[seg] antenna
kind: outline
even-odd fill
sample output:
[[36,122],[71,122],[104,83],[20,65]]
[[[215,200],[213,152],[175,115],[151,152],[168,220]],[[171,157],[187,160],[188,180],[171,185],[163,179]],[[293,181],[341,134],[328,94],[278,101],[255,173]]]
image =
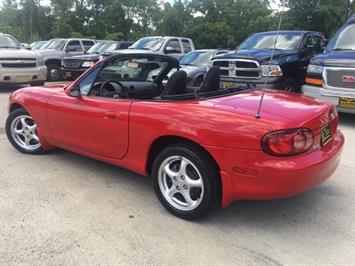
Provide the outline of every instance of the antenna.
[[[265,80],[264,87],[264,88],[267,86],[272,63],[274,56],[279,35],[282,21],[282,15],[281,13],[279,23],[275,40],[274,45],[271,56],[270,62],[268,68],[268,73]],[[260,114],[262,105],[264,98],[264,89],[262,89],[261,99],[260,100],[256,115],[255,116],[256,119],[260,119],[261,118]]]

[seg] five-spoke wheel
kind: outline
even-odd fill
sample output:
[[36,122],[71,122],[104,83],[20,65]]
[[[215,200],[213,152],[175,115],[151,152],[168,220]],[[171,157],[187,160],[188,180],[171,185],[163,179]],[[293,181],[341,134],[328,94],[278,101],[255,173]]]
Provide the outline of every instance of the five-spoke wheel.
[[204,184],[200,173],[196,166],[192,162],[186,158],[178,156],[170,156],[161,163],[158,176],[159,186],[162,193],[165,198],[171,205],[180,210],[185,211],[193,210],[195,208],[200,204],[204,191]]
[[21,152],[33,154],[39,153],[43,152],[42,147],[37,131],[37,125],[31,116],[23,109],[19,108],[12,112],[9,116],[6,122],[6,130],[7,136],[12,145]]
[[186,219],[192,219],[197,218],[206,213],[218,205],[221,193],[220,180],[217,166],[207,153],[200,148],[195,146],[182,143],[169,146],[161,151],[158,155],[153,165],[154,186],[157,196],[165,208],[176,216]]

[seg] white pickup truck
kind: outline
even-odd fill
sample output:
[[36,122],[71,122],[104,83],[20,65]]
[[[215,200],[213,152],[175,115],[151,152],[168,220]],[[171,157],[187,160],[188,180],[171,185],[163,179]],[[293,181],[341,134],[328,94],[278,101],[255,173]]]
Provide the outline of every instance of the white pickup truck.
[[0,85],[7,84],[29,84],[34,86],[43,85],[46,79],[47,75],[47,67],[46,67],[43,59],[36,53],[32,51],[27,50],[23,48],[18,40],[12,36],[7,34],[0,33]]
[[185,54],[195,49],[194,45],[191,39],[182,37],[164,36],[153,36],[149,37],[145,37],[140,39],[133,44],[129,49],[116,51],[115,53],[145,53],[150,52],[160,54],[165,54],[174,57],[178,59],[180,58]]

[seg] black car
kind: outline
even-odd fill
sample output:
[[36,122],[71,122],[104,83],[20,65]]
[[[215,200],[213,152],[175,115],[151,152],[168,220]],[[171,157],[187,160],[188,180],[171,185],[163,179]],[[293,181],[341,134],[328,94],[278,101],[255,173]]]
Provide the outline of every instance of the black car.
[[[212,59],[212,65],[221,67],[221,86],[225,88],[245,86],[256,87],[264,87],[268,75],[268,83],[267,87],[277,89],[291,91],[298,91],[303,83],[310,60],[313,56],[322,52],[325,43],[323,34],[317,32],[301,31],[280,31],[278,36],[276,31],[270,32],[256,33],[243,42],[235,51],[216,57]],[[273,52],[276,38],[277,38],[276,48]],[[274,52],[274,56],[270,66],[270,60]]]
[[62,67],[61,69],[65,78],[68,79],[74,79],[78,77],[97,62],[102,59],[108,56],[113,52],[117,50],[126,49],[133,44],[132,42],[124,41],[102,41],[97,43],[88,50],[86,54],[77,56],[67,57],[62,59]]

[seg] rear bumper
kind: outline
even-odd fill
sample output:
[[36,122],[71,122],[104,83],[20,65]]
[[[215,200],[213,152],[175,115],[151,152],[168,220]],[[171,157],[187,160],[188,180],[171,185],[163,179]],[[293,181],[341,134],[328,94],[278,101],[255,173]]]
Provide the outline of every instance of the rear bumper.
[[3,84],[29,84],[32,82],[45,81],[47,76],[47,67],[45,66],[38,66],[40,67],[30,68],[0,68],[0,83]]
[[246,199],[251,200],[261,200],[287,198],[296,195],[312,188],[329,178],[334,172],[339,165],[344,139],[343,134],[339,131],[333,136],[333,140],[324,147],[316,149],[300,156],[285,158],[280,158],[269,156],[260,151],[240,150],[231,149],[207,146],[207,150],[216,158],[221,170],[222,186],[222,203],[224,207],[236,200]]
[[350,113],[355,114],[355,108],[351,108],[341,107],[339,105],[339,101],[340,97],[347,97],[354,98],[355,100],[355,89],[354,92],[353,92],[337,90],[332,90],[310,85],[306,85],[302,86],[302,91],[304,95],[310,96],[324,102],[330,103],[336,106],[339,112]]

